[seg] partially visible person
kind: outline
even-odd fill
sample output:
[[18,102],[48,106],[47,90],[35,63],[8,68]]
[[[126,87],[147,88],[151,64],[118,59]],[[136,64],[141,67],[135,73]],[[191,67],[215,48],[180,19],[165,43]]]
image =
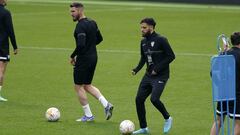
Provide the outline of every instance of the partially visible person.
[[140,21],[141,30],[143,38],[140,45],[141,55],[139,63],[137,67],[132,70],[132,74],[135,75],[146,63],[147,67],[145,74],[139,86],[136,98],[136,104],[138,119],[139,119],[140,129],[133,132],[133,134],[148,134],[149,130],[147,126],[146,116],[145,103],[146,98],[151,95],[150,99],[152,103],[155,107],[162,115],[165,120],[163,130],[164,133],[168,133],[171,128],[173,120],[160,98],[163,92],[165,86],[169,78],[169,73],[170,71],[169,66],[171,62],[175,59],[175,55],[167,39],[163,36],[155,32],[155,27],[156,23],[153,18],[145,18]]
[[17,54],[18,50],[15,37],[14,31],[11,14],[10,11],[5,8],[5,7],[7,4],[7,0],[0,0],[0,101],[7,101],[7,99],[2,97],[1,94],[1,89],[2,91],[4,77],[8,62],[10,61],[9,46],[9,37],[14,50],[14,54]]
[[[232,45],[231,49],[228,50],[226,54],[229,55],[233,55],[236,61],[235,64],[236,62],[236,113],[234,116],[234,102],[232,101],[229,102],[229,108],[227,108],[227,106],[226,102],[223,102],[223,113],[225,119],[226,113],[225,112],[229,109],[230,114],[230,118],[234,118],[232,117],[235,116],[235,120],[234,135],[240,135],[240,70],[239,72],[240,68],[240,32],[234,32],[230,37]],[[216,113],[217,111],[217,124],[214,120],[210,133],[210,135],[218,135],[222,124],[224,124],[225,123],[221,123],[221,105],[222,104],[218,103]],[[218,132],[216,129],[217,126]]]
[[97,52],[96,45],[100,43],[103,39],[101,34],[95,21],[91,19],[86,17],[84,14],[84,8],[83,4],[76,2],[75,2],[70,5],[70,10],[72,18],[73,16],[73,21],[77,22],[76,29],[75,27],[74,35],[76,43],[76,47],[70,57],[70,62],[74,67],[74,74],[73,72],[74,77],[75,89],[78,95],[80,103],[82,106],[84,113],[84,115],[80,118],[75,121],[79,121],[84,122],[89,121],[93,121],[94,117],[91,111],[88,101],[87,97],[86,92],[91,94],[91,95],[97,99],[98,99],[105,109],[106,120],[109,120],[111,118],[113,109],[113,105],[107,101],[105,97],[103,96],[99,90],[99,89],[92,85],[92,81],[94,74],[97,62]]

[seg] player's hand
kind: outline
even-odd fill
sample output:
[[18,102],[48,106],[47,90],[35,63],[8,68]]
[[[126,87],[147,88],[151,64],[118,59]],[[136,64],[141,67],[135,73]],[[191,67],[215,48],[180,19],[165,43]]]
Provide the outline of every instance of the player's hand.
[[75,62],[75,58],[70,58],[70,64],[74,66],[76,61]]
[[18,49],[14,49],[14,54],[15,56],[18,52]]
[[154,75],[158,75],[156,74],[158,73],[153,70],[151,74]]
[[136,72],[133,70],[131,71],[132,75],[136,75]]

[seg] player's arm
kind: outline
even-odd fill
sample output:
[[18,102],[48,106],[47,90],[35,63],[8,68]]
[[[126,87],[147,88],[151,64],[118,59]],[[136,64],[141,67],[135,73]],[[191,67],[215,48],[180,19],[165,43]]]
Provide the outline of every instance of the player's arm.
[[84,33],[78,33],[77,38],[76,45],[77,43],[75,50],[73,52],[70,57],[72,57],[70,59],[70,63],[73,65],[75,65],[76,59],[76,55],[77,57],[78,51],[79,53],[81,49],[84,49],[86,42],[86,34]]
[[70,58],[73,59],[76,57],[77,53],[76,47],[75,49],[71,55]]
[[97,45],[103,41],[103,38],[99,29],[97,27],[96,40],[97,38],[96,42],[96,46]]
[[77,43],[76,50],[79,51],[85,47],[86,45],[86,33],[84,32],[80,32],[79,34],[78,32],[77,39]]
[[165,59],[164,59],[154,67],[153,72],[153,74],[156,74],[161,70],[175,59],[175,55],[167,39],[166,38],[162,38],[159,40],[161,45],[162,45],[163,49],[163,51],[166,55]]
[[10,40],[14,50],[14,54],[17,54],[17,49],[18,49],[15,36],[14,30],[13,26],[12,19],[10,12],[6,12],[5,19],[5,23],[4,21],[6,28],[7,32],[10,38]]
[[138,70],[139,72],[145,64],[144,52],[143,51],[141,46],[141,55],[138,66],[132,70],[132,75],[133,75],[137,74]]
[[97,29],[96,36],[96,45],[97,45],[103,41],[103,38],[100,31],[96,22],[94,20],[94,23]]
[[76,58],[74,57],[72,58],[70,58],[70,64],[74,66],[76,62]]
[[82,27],[78,26],[77,27],[77,31],[75,32],[77,32],[76,47],[74,51],[73,52],[70,57],[73,59],[75,58],[76,55],[77,57],[77,53],[80,52],[80,51],[82,48],[83,50],[86,45],[86,34]]

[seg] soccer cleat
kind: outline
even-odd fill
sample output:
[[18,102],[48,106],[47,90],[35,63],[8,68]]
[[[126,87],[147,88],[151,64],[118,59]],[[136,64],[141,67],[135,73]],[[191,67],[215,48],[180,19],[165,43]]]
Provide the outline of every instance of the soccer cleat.
[[109,120],[112,116],[112,112],[114,107],[113,106],[111,103],[108,103],[106,109],[105,107],[105,112],[106,120]]
[[149,134],[149,129],[147,128],[140,128],[140,129],[133,132],[133,134]]
[[88,117],[85,115],[80,118],[75,121],[79,122],[87,122],[94,121],[94,116]]
[[5,101],[9,101],[8,100],[0,96],[0,101],[7,102]]
[[164,133],[168,133],[171,128],[173,120],[172,116],[171,118],[170,116],[169,119],[165,120],[164,127]]

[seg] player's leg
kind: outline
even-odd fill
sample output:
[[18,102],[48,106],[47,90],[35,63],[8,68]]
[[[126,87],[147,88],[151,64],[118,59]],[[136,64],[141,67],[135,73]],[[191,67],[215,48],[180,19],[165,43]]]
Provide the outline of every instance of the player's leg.
[[[218,134],[219,134],[221,126],[221,118],[218,114],[217,117],[217,124],[216,121],[214,121],[211,129],[210,135],[217,135],[217,133],[218,132]],[[216,130],[216,125],[218,130],[219,131]],[[225,120],[225,117],[224,118]]]
[[87,92],[91,94],[91,95],[97,99],[100,99],[98,98],[102,96],[102,95],[99,89],[91,84],[86,84],[85,83],[84,88],[86,91]]
[[160,100],[160,97],[164,89],[166,82],[167,81],[155,81],[157,82],[153,82],[152,88],[152,92],[151,97],[150,99],[153,105],[160,111],[164,118],[164,119],[168,119],[170,116],[166,109],[164,105]]
[[78,96],[80,104],[83,106],[88,104],[87,96],[83,85],[79,85],[75,84],[75,90]]
[[234,135],[240,135],[240,119],[236,119],[235,122],[234,133],[235,131]]
[[[82,81],[81,81],[84,85],[84,89],[94,97],[97,99],[99,99],[102,95],[99,89],[94,86],[91,84],[93,79],[94,74],[97,62],[97,58],[95,57],[89,57],[88,62],[83,64],[82,65],[82,69],[84,69],[84,71],[82,71],[81,75]],[[108,103],[106,103],[102,106],[106,107],[107,106],[106,104]]]
[[77,85],[76,83],[75,88],[75,90],[78,96],[80,104],[81,104],[84,112],[84,116],[79,119],[75,120],[77,121],[81,121],[84,122],[89,121],[93,121],[94,119],[94,117],[91,111],[90,106],[89,106],[87,97],[86,93],[84,89],[84,86],[82,85]]
[[0,86],[4,85],[3,84],[4,75],[7,67],[8,62],[4,61],[0,61]]
[[[236,106],[235,119],[235,124],[234,131],[234,135],[240,135],[240,103],[239,99],[240,99],[238,95],[237,96]],[[229,106],[230,110],[230,117],[232,115],[233,117],[234,107],[234,103],[232,102],[231,101]]]
[[159,111],[163,116],[165,120],[163,132],[164,130],[164,133],[168,133],[172,126],[172,116],[171,118],[166,108],[160,99],[160,95],[161,96],[165,86],[167,82],[168,81],[164,81],[157,79],[153,79],[152,84],[152,92],[151,99],[150,99],[152,103]]
[[106,99],[102,94],[99,89],[91,84],[93,79],[94,74],[97,62],[97,57],[93,56],[92,58],[91,56],[88,64],[88,67],[86,69],[84,83],[85,84],[84,87],[85,90],[97,99],[98,99],[103,106],[105,111],[106,120],[108,120],[112,117],[113,105],[106,100]]
[[7,101],[7,99],[6,99],[1,96],[1,92],[3,84],[4,76],[7,66],[8,62],[6,61],[1,61],[0,59],[0,101]]
[[[210,135],[217,135],[217,133],[219,134],[221,127],[223,123],[222,124],[221,121],[221,106],[220,102],[218,103],[217,104],[216,115],[217,113],[216,121],[214,121],[210,132]],[[223,102],[223,106],[222,110],[223,109],[222,111],[223,115],[222,113],[223,117],[223,121],[224,123],[225,117],[227,112],[225,111],[227,110],[226,105],[227,107],[226,102]],[[230,109],[231,111],[231,108]]]
[[94,119],[94,117],[91,111],[90,106],[89,106],[87,97],[84,87],[85,73],[86,73],[84,69],[77,67],[79,66],[75,66],[73,75],[74,75],[75,90],[78,96],[79,101],[82,106],[84,112],[84,116],[79,119],[75,120],[78,121],[83,121],[81,122],[89,121],[93,121]]
[[148,130],[146,118],[146,113],[145,104],[144,104],[146,99],[151,93],[151,88],[150,83],[148,79],[148,77],[144,76],[139,86],[136,98],[135,100],[137,112],[138,117],[140,126],[140,129],[133,132],[133,134],[147,134],[149,131]]
[[98,88],[90,84],[86,85],[84,85],[84,89],[94,97],[97,99],[98,99],[105,109],[106,120],[109,120],[111,118],[113,109],[113,105],[109,102],[107,100],[102,94]]

